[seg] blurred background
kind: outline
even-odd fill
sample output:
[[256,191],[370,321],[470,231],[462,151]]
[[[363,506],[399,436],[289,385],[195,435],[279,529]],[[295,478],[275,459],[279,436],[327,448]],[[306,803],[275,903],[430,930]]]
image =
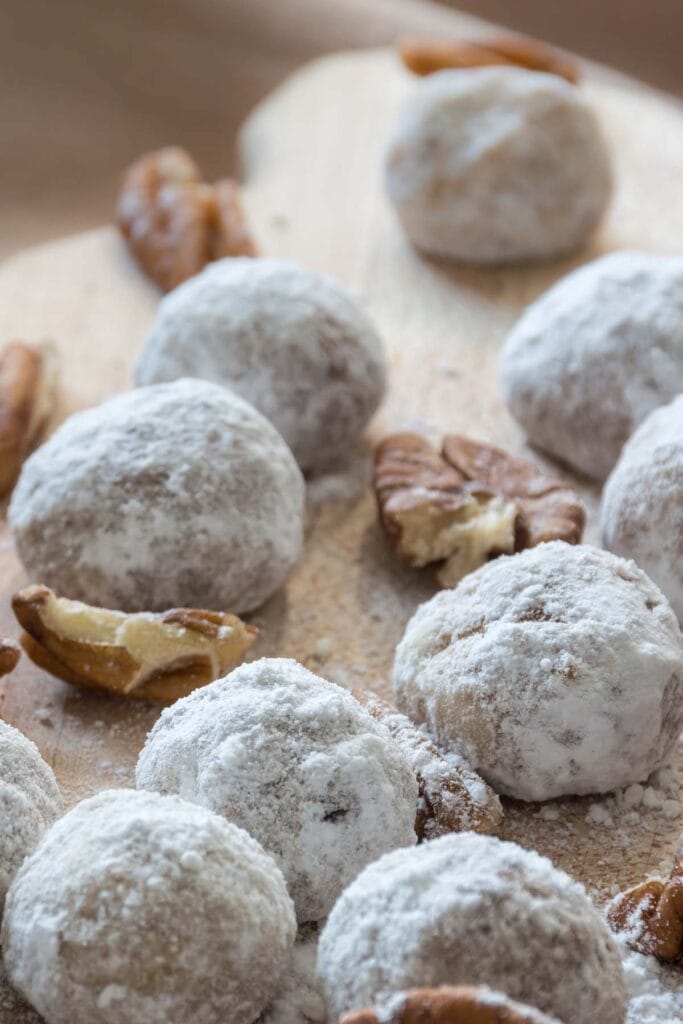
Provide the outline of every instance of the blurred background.
[[339,49],[387,44],[403,31],[431,34],[477,34],[479,18],[535,35],[682,98],[683,0],[458,0],[457,4],[432,0],[3,0],[3,28],[0,34],[0,144],[0,256],[24,246],[109,221],[120,171],[143,150],[174,141],[188,147],[210,178],[235,170],[233,141],[238,126],[253,105],[298,65],[320,54]]

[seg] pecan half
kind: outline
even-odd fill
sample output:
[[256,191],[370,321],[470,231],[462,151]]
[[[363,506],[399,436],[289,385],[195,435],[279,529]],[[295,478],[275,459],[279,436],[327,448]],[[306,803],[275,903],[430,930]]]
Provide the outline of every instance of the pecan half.
[[4,495],[12,488],[26,455],[53,411],[56,386],[58,361],[56,347],[49,340],[38,344],[30,344],[23,341],[13,341],[5,349],[0,357],[0,495]]
[[447,435],[443,443],[443,458],[474,485],[480,485],[515,502],[517,509],[515,528],[515,552],[534,546],[542,542],[560,539],[572,544],[580,543],[585,523],[585,510],[577,495],[564,481],[541,474],[534,465],[522,459],[512,457],[498,448],[473,441],[459,435]]
[[608,921],[613,931],[624,933],[629,947],[641,953],[654,956],[665,963],[683,958],[683,853],[678,853],[668,881],[653,879],[640,884],[618,895],[609,906],[607,914]]
[[471,830],[486,834],[492,834],[498,831],[503,819],[503,810],[497,795],[462,757],[439,750],[427,735],[408,718],[390,704],[370,692],[354,691],[356,697],[376,720],[385,726],[403,752],[415,773],[419,788],[419,799],[416,817],[415,830],[421,840],[432,839],[448,833]]
[[193,609],[173,609],[160,614],[144,613],[127,614],[58,597],[46,586],[32,585],[14,595],[12,605],[16,617],[25,632],[20,640],[25,651],[38,666],[67,682],[80,687],[105,691],[125,697],[168,704],[223,675],[240,662],[258,634],[255,627],[244,624],[238,617],[226,613]]
[[512,65],[559,76],[574,84],[580,79],[577,62],[546,44],[525,36],[513,35],[500,35],[481,40],[456,40],[430,41],[411,38],[400,40],[397,45],[403,64],[416,75],[424,76],[444,69],[464,69],[496,65]]
[[190,155],[180,147],[167,147],[142,156],[124,174],[117,207],[118,226],[140,266],[164,290],[170,290],[197,273],[209,262],[227,256],[254,256],[257,251],[247,228],[237,183],[228,178],[213,185],[204,182],[199,168]]
[[531,463],[510,456],[496,448],[455,435],[445,437],[441,455],[424,438],[411,434],[396,434],[382,441],[376,450],[374,484],[381,522],[399,555],[416,568],[435,562],[443,562],[436,577],[443,586],[452,586],[491,557],[520,550],[545,541],[561,539],[573,544],[580,541],[585,520],[584,508],[575,494],[562,481],[541,475]]
[[406,992],[403,998],[397,997],[389,1011],[360,1010],[349,1013],[342,1017],[338,1024],[558,1024],[548,1016],[493,993],[488,989],[465,986],[416,989]]

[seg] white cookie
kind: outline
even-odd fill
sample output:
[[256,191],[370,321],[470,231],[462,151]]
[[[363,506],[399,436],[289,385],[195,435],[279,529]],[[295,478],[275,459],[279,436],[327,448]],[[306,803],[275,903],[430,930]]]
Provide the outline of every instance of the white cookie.
[[49,831],[39,846],[18,873],[8,895],[2,933],[4,957],[10,979],[50,1024],[73,1024],[77,1021],[113,1024],[251,1024],[276,994],[280,979],[288,965],[296,929],[293,907],[279,869],[253,838],[209,811],[177,798],[126,790],[105,791],[79,804]]
[[7,889],[23,860],[34,848],[45,830],[61,813],[62,806],[60,793],[52,770],[42,758],[35,744],[7,723],[0,721],[0,918]]
[[564,795],[604,792],[644,780],[665,762],[677,740],[683,720],[683,644],[676,617],[663,594],[636,565],[597,548],[552,541],[515,555],[499,557],[465,578],[455,589],[442,591],[420,607],[407,626],[395,656],[394,692],[397,705],[417,723],[425,723],[440,745],[457,748],[498,793],[526,800],[544,800]]
[[580,886],[546,859],[511,843],[467,832],[436,839],[414,848],[393,851],[368,867],[344,892],[327,921],[319,943],[318,966],[331,1022],[347,1011],[390,1004],[396,993],[413,988],[447,985],[486,985],[572,1024],[624,1024],[626,997],[620,954],[603,920]]
[[184,380],[128,392],[70,418],[25,464],[11,500],[9,519],[19,553],[29,575],[66,597],[126,611],[156,611],[181,606],[240,612],[258,607],[281,586],[300,553],[303,539],[304,482],[293,456],[273,426],[249,404],[229,390],[200,380]]
[[668,402],[683,390],[683,260],[636,252],[620,252],[601,257],[566,276],[530,305],[507,338],[501,357],[501,385],[508,408],[525,430],[531,443],[599,481],[607,477],[631,431],[656,407]]
[[416,777],[395,742],[348,691],[317,676],[291,659],[262,659],[234,670],[227,677],[199,690],[164,711],[150,734],[139,759],[136,775],[138,786],[163,792],[173,792],[207,806],[243,827],[274,855],[285,876],[301,923],[325,918],[342,890],[367,864],[390,849],[416,843],[414,827],[418,796]]
[[303,471],[316,472],[347,462],[361,433],[382,398],[386,379],[382,342],[367,315],[337,282],[289,260],[242,258],[217,261],[164,298],[136,367],[137,384],[159,383],[187,376],[202,378],[234,389],[271,421],[287,441]]
[[409,238],[420,250],[474,264],[510,263],[554,257],[580,247],[595,229],[611,194],[610,160],[596,118],[577,89],[556,76],[508,66],[438,72],[420,80],[400,111],[389,140],[385,166],[386,191]]
[[619,555],[634,559],[666,595],[679,619],[683,621],[683,395],[671,403],[652,412],[627,442],[615,467],[608,479],[603,494],[601,517],[602,536],[605,547]]

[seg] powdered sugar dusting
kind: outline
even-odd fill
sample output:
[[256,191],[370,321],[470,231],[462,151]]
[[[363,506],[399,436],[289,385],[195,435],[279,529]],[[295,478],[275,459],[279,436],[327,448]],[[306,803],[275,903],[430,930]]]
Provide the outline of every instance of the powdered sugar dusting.
[[542,800],[562,795],[604,792],[643,781],[666,762],[678,738],[683,717],[683,647],[678,622],[664,596],[635,564],[593,547],[552,542],[512,556],[498,558],[467,577],[453,590],[441,592],[417,609],[395,653],[394,688],[397,705],[416,722],[425,722],[442,747],[456,746],[497,792],[527,800]]
[[137,384],[149,384],[186,377],[199,377],[236,390],[275,425],[306,472],[328,471],[349,453],[381,399],[386,382],[382,342],[365,312],[336,281],[289,260],[230,258],[213,263],[164,298],[136,368]]
[[371,714],[387,728],[400,747],[414,771],[420,788],[417,835],[430,839],[450,832],[470,829],[481,832],[495,832],[503,817],[503,811],[498,796],[491,790],[457,751],[439,751],[424,727],[420,727],[371,693],[364,702]]
[[0,918],[7,889],[24,858],[33,850],[46,828],[59,816],[62,807],[61,798],[53,772],[43,760],[36,746],[16,729],[0,720]]
[[537,854],[490,837],[463,833],[436,839],[417,847],[387,854],[364,871],[342,895],[323,929],[317,962],[331,1020],[349,1009],[379,1004],[400,990],[443,984],[487,984],[515,999],[575,1024],[623,1024],[626,998],[619,954],[609,932],[581,886]]
[[288,659],[262,659],[236,669],[224,679],[203,688],[163,712],[140,756],[137,772],[138,786],[163,792],[173,792],[207,806],[242,826],[276,857],[287,880],[301,923],[326,916],[340,892],[364,866],[389,849],[416,843],[414,824],[418,793],[415,775],[397,745],[348,692]]
[[623,959],[624,973],[629,999],[626,1024],[675,1024],[683,1019],[683,968],[679,965],[661,965],[654,957],[646,956],[629,949],[626,944],[626,936],[616,936]]
[[305,487],[294,458],[275,428],[245,401],[226,389],[200,380],[183,380],[121,394],[97,407],[71,416],[25,464],[12,498],[9,515],[19,554],[29,574],[67,597],[126,611],[152,611],[184,606],[241,612],[258,606],[280,586],[301,552]]
[[[605,547],[620,555],[634,559],[664,592],[679,618],[683,621],[683,485],[683,395],[650,414],[626,443],[604,489],[601,512],[601,526]],[[681,269],[677,294],[683,291],[683,259]],[[682,332],[677,351],[683,347]],[[683,383],[683,366],[680,371],[681,387]],[[651,343],[649,327],[646,340]]]
[[586,814],[586,819],[590,824],[611,828],[624,824],[632,826],[638,824],[644,815],[656,815],[668,821],[677,820],[683,813],[683,768],[676,766],[666,766],[651,775],[645,784],[635,783],[592,802]]
[[541,259],[574,250],[592,233],[606,205],[611,189],[609,156],[593,112],[577,90],[558,77],[508,66],[444,71],[428,75],[414,86],[399,112],[388,141],[385,165],[386,188],[406,232],[415,245],[431,254],[476,264],[497,264]]
[[562,278],[529,307],[507,338],[501,360],[502,386],[509,409],[524,427],[532,443],[599,480],[607,477],[632,431],[653,409],[671,400],[683,390],[683,260],[642,252],[618,251],[589,263]]
[[295,937],[294,911],[283,880],[273,861],[250,836],[205,809],[175,798],[121,789],[103,792],[80,804],[51,828],[33,855],[23,864],[8,894],[2,934],[5,963],[10,979],[53,1024],[93,1019],[95,1006],[108,1024],[166,1024],[193,1020],[194,1024],[250,1024],[277,992]]

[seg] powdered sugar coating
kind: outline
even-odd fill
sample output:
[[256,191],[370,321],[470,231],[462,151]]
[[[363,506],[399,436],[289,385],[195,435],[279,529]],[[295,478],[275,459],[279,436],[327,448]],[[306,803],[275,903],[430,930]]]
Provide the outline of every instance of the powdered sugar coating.
[[577,89],[557,77],[509,66],[438,72],[419,82],[400,111],[389,140],[385,171],[386,188],[404,228],[412,242],[429,253],[478,264],[535,260],[569,252],[581,245],[594,230],[609,200],[611,189],[610,159],[595,117]]
[[274,996],[295,939],[294,911],[282,877],[272,860],[249,835],[210,812],[176,798],[125,790],[106,791],[78,805],[51,829],[17,875],[8,895],[2,933],[5,961],[11,981],[25,994],[49,1024],[71,1024],[75,1021],[116,1024],[250,1024]]
[[663,594],[636,565],[597,548],[555,542],[494,560],[465,578],[454,590],[444,590],[422,605],[412,618],[397,649],[394,670],[394,692],[397,705],[416,722],[425,723],[441,745],[454,744],[497,792],[527,800],[543,800],[563,795],[603,792],[644,780],[666,760],[678,737],[683,719],[683,645],[677,621]]
[[334,279],[314,272],[294,262],[274,259],[225,259],[212,264],[164,298],[136,368],[137,384],[156,383],[193,375],[232,388],[269,418],[287,441],[303,470],[317,472],[344,461],[382,398],[385,384],[385,366],[381,340],[366,313]]
[[34,848],[45,830],[61,813],[62,806],[60,793],[52,770],[42,758],[35,744],[7,723],[0,721],[0,918],[8,887],[23,860]]
[[614,936],[621,952],[629,1001],[626,1024],[671,1024],[683,1020],[683,987],[681,983],[681,969],[679,964],[662,964],[654,956],[645,956],[628,948],[627,943],[628,936],[620,933]]
[[319,943],[318,963],[331,1021],[344,1011],[380,1005],[401,990],[450,984],[484,984],[571,1024],[624,1024],[625,992],[619,955],[606,926],[579,885],[544,858],[513,844],[471,832],[437,838],[414,849],[393,851],[368,867],[345,891],[328,919]]
[[10,505],[9,518],[19,553],[29,575],[67,597],[127,611],[150,611],[185,606],[241,612],[257,607],[279,588],[299,555],[303,538],[304,483],[292,454],[271,424],[247,403],[227,389],[197,380],[183,380],[118,395],[100,406],[72,416],[25,464]]
[[501,382],[508,408],[525,429],[532,443],[597,479],[604,480],[618,459],[622,446],[634,429],[653,409],[670,401],[683,390],[683,259],[638,252],[614,252],[581,267],[560,280],[527,309],[506,340],[501,359]]
[[137,763],[137,786],[177,794],[215,810],[243,827],[274,855],[285,876],[301,922],[323,919],[340,893],[365,865],[392,848],[416,843],[414,825],[418,793],[415,776],[395,743],[346,690],[317,676],[291,659],[262,659],[236,669],[225,678],[199,690],[165,710],[150,733]]
[[620,555],[634,559],[662,589],[680,620],[683,620],[683,395],[671,403],[652,412],[625,445],[619,460],[607,481],[602,499],[601,522],[603,541],[608,549]]

